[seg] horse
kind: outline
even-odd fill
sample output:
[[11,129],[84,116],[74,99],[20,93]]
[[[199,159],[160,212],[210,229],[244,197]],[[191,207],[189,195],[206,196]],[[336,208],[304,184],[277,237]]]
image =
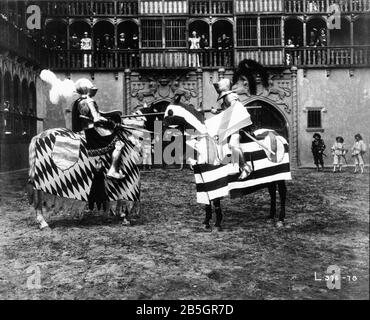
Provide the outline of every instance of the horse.
[[[41,230],[49,227],[43,215],[43,207],[56,211],[64,210],[69,212],[77,210],[81,220],[86,212],[86,205],[91,213],[96,204],[99,211],[102,206],[105,212],[114,214],[123,220],[122,224],[126,225],[130,223],[127,219],[130,214],[135,213],[137,216],[140,212],[140,173],[138,167],[140,160],[139,153],[135,144],[136,139],[132,133],[135,127],[139,130],[151,125],[149,117],[145,117],[144,113],[152,113],[152,108],[143,108],[134,113],[132,118],[124,121],[129,127],[121,126],[116,132],[116,137],[111,144],[104,148],[96,150],[87,150],[85,137],[66,128],[55,128],[46,130],[33,137],[29,145],[29,173],[27,189],[29,204],[33,205],[36,215],[36,220]],[[116,139],[123,141],[124,145],[121,151],[120,168],[125,175],[124,179],[120,180],[103,179],[110,166],[111,160],[111,155]],[[115,122],[119,127],[122,123],[120,110],[106,113],[99,112],[106,118]],[[115,201],[116,207],[112,208]]]
[[[182,103],[175,103],[168,106],[165,112],[163,127],[177,127],[180,131],[191,130],[196,130],[200,147],[196,148],[198,155],[196,163],[192,166],[194,171],[197,193],[197,202],[205,205],[205,218],[203,222],[207,230],[211,228],[210,221],[212,217],[212,203],[215,208],[216,221],[214,226],[221,232],[223,215],[221,208],[221,199],[228,195],[232,198],[239,197],[267,187],[270,197],[270,210],[267,221],[274,221],[276,214],[276,191],[278,190],[280,198],[280,209],[276,226],[280,228],[284,226],[287,189],[285,181],[291,179],[289,159],[289,148],[286,139],[270,129],[260,129],[253,131],[252,135],[241,135],[241,144],[245,159],[249,159],[248,163],[255,169],[245,180],[239,180],[239,168],[229,162],[228,145],[223,145],[225,157],[217,164],[211,163],[212,153],[217,153],[217,143],[207,133],[206,122],[204,114]],[[270,146],[275,152],[275,156],[269,157],[262,147],[261,143]],[[279,157],[278,162],[275,157]]]

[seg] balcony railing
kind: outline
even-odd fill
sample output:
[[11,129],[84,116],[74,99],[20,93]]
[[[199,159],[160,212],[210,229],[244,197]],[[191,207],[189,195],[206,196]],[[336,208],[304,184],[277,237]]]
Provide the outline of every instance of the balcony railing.
[[257,12],[283,12],[283,0],[261,0],[257,1],[253,0],[236,0],[235,3],[235,13],[238,14],[238,13],[242,14],[248,12],[248,13]]
[[189,13],[192,15],[232,15],[233,13],[233,7],[234,1],[230,0],[211,1],[207,0],[200,0],[202,1],[194,0],[189,0]]
[[338,4],[340,12],[345,13],[352,12],[356,13],[367,12],[370,10],[370,0],[308,0],[285,0],[284,4],[286,13],[291,13],[295,14],[304,13],[328,13],[329,7],[334,4]]
[[309,13],[327,13],[328,9],[331,4],[338,4],[341,12],[351,12],[358,13],[370,11],[370,0],[234,0],[140,0],[131,0],[91,1],[83,0],[81,1],[56,1],[43,3],[43,13],[50,17],[55,16],[65,17],[66,16],[118,16],[123,15],[128,16],[141,14],[145,15],[168,14],[213,15],[227,15],[240,14],[259,12],[283,12],[296,14]]
[[284,48],[280,47],[273,47],[275,48],[267,47],[262,47],[258,48],[242,48],[244,49],[238,48],[236,50],[236,62],[240,61],[244,59],[252,59],[257,61],[266,66],[280,66],[284,65]]
[[127,68],[136,69],[164,68],[168,69],[189,68],[232,68],[240,61],[244,59],[254,59],[266,66],[279,67],[290,65],[295,65],[305,67],[311,67],[370,66],[370,46],[349,46],[347,47],[305,47],[299,48],[267,47],[239,48],[228,50],[218,50],[214,49],[202,50],[176,49],[150,49],[128,50],[101,50],[97,51],[81,50],[50,50],[48,58],[48,68],[55,70],[123,70]]
[[302,48],[294,49],[286,48],[285,51],[286,64],[292,65],[312,67],[335,66],[335,67],[342,66],[368,66],[370,63],[370,46],[356,46],[352,47],[330,47],[308,48]]
[[214,49],[204,50],[174,49],[141,49],[139,50],[114,50],[100,51],[78,50],[55,50],[49,52],[48,63],[48,67],[54,70],[81,70],[85,69],[102,70],[122,70],[127,68],[136,69],[161,68],[199,68],[197,67],[208,68],[231,67],[234,65],[234,54],[233,50],[218,50]]

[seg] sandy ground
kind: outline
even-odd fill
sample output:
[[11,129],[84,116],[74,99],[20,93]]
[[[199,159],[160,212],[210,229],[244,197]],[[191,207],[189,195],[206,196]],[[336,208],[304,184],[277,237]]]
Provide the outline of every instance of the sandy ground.
[[[26,173],[21,172],[11,175],[0,175],[1,190],[0,237],[0,299],[369,299],[369,175],[352,174],[350,168],[346,168],[346,172],[339,174],[303,169],[293,172],[294,179],[288,182],[287,227],[281,230],[265,222],[269,207],[268,191],[264,190],[240,199],[222,201],[225,216],[223,232],[205,230],[202,224],[204,209],[195,202],[195,188],[192,171],[158,170],[142,173],[142,214],[133,221],[131,226],[123,226],[118,218],[97,213],[86,217],[82,221],[65,214],[48,217],[51,229],[47,231],[38,231],[25,194]],[[328,265],[338,265],[341,270],[341,289],[329,290],[323,279]],[[41,276],[40,288],[31,287],[38,272]]]

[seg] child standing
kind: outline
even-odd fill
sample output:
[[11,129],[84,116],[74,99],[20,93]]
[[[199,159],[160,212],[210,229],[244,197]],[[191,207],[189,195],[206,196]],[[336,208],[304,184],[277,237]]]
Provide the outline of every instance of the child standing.
[[326,147],[324,143],[323,139],[321,139],[321,135],[319,133],[315,133],[313,136],[314,140],[312,142],[311,150],[313,154],[314,160],[314,164],[316,165],[317,169],[317,171],[320,171],[320,169],[319,165],[321,165],[323,171],[324,168],[323,153]]
[[357,173],[358,168],[360,168],[362,174],[364,170],[364,164],[363,155],[366,151],[366,146],[362,139],[362,137],[360,134],[356,134],[355,137],[355,142],[352,149],[353,150],[352,155],[354,158],[355,164],[355,168],[354,173]]
[[340,173],[342,168],[343,162],[343,160],[347,151],[345,148],[344,140],[343,137],[339,136],[337,138],[336,136],[336,141],[333,145],[331,149],[332,149],[333,159],[333,172],[336,172],[336,168],[338,167]]

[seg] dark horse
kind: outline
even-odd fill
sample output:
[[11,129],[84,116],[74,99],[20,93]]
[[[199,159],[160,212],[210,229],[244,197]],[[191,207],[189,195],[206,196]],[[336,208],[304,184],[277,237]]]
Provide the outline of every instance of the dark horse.
[[[196,129],[194,125],[198,119],[200,125],[204,120],[204,116],[199,112],[184,105],[175,102],[175,103],[167,108],[164,120],[164,127],[175,127],[183,132],[188,129]],[[268,188],[270,199],[270,212],[268,216],[268,221],[274,221],[277,209],[276,206],[276,191],[278,190],[280,198],[280,209],[276,226],[281,228],[284,224],[285,214],[285,209],[287,190],[285,180],[276,180],[276,181],[258,184],[251,187],[246,188],[247,190],[243,194],[254,192],[260,189]],[[212,199],[205,207],[205,218],[203,223],[207,230],[211,228],[210,222],[213,212],[212,205],[214,208],[216,219],[215,226],[220,232],[222,229],[222,222],[223,216],[221,206],[221,198]],[[192,113],[188,118],[184,117],[184,110],[178,112],[178,106]],[[279,173],[274,169],[280,166],[272,166],[268,168],[272,174]],[[289,159],[287,161],[287,171],[289,171]],[[198,164],[194,166],[194,171],[196,171]],[[248,137],[249,141],[244,141],[254,143]],[[253,158],[251,162],[253,167]],[[252,179],[253,174],[252,172],[251,179]]]

